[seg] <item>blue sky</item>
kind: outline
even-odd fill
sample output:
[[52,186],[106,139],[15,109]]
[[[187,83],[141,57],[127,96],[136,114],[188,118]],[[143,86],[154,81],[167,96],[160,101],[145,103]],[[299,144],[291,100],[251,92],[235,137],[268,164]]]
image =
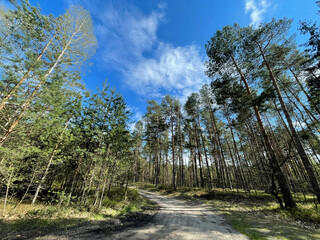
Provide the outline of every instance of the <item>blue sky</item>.
[[[32,4],[40,3],[43,13],[58,15],[63,14],[66,8],[73,4],[81,5],[91,13],[94,23],[94,27],[99,46],[95,56],[92,60],[93,64],[83,78],[88,88],[94,91],[97,87],[101,88],[103,82],[107,79],[109,84],[117,89],[124,97],[133,114],[132,120],[137,120],[144,114],[147,100],[155,99],[160,100],[162,96],[169,94],[173,95],[184,101],[188,95],[196,91],[205,83],[210,81],[204,74],[205,49],[204,45],[216,31],[224,26],[236,23],[245,26],[250,24],[257,25],[262,21],[270,21],[273,17],[278,18],[286,17],[294,19],[292,32],[296,32],[300,20],[315,20],[320,16],[316,15],[318,10],[314,0],[159,0],[48,0],[30,0]],[[301,37],[297,36],[299,41],[304,41]]]

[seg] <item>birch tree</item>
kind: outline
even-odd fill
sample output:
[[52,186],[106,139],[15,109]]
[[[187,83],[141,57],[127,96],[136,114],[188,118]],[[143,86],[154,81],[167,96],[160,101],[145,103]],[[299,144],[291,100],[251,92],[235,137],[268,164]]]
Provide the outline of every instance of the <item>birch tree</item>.
[[34,87],[31,93],[22,104],[18,115],[7,128],[0,141],[1,146],[6,141],[8,137],[13,131],[18,124],[34,98],[41,88],[48,80],[57,67],[65,71],[69,74],[73,74],[79,67],[83,67],[85,63],[94,53],[96,45],[96,41],[92,27],[92,21],[89,13],[81,7],[71,7],[66,14],[55,20],[55,38],[51,46],[50,53],[47,53],[46,60],[48,68],[42,69],[38,69],[34,75],[36,82]]

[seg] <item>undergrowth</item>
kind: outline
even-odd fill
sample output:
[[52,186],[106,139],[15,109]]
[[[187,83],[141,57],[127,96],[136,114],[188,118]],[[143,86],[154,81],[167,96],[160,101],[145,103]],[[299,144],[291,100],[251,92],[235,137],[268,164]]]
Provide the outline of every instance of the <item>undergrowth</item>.
[[114,187],[110,189],[107,197],[103,200],[101,208],[95,207],[90,207],[94,198],[89,198],[85,204],[80,204],[75,201],[68,203],[66,201],[60,202],[40,202],[32,206],[29,202],[20,204],[14,211],[14,206],[17,204],[18,200],[11,199],[7,206],[7,213],[4,217],[1,211],[0,212],[0,234],[0,238],[4,234],[16,231],[22,232],[34,228],[53,228],[68,227],[76,225],[86,221],[99,221],[106,220],[110,218],[117,218],[127,214],[143,211],[155,207],[155,204],[147,199],[140,196],[136,189],[128,189],[127,198],[126,200],[123,199],[124,193],[124,188]]

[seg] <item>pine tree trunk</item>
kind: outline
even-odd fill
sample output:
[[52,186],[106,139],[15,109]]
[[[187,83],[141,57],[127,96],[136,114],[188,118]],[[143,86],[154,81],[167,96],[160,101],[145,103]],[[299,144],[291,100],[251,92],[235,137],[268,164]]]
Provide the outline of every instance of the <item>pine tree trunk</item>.
[[176,166],[175,159],[175,149],[174,134],[174,130],[173,115],[173,111],[172,106],[170,110],[171,118],[171,132],[172,148],[172,162],[173,160],[172,169],[172,185],[174,189],[175,191],[176,189],[176,168],[175,164]]
[[[198,115],[198,121],[200,134],[202,145],[202,146],[204,153],[206,162],[207,170],[209,185],[209,191],[213,190],[212,189],[212,184],[211,171],[209,165],[207,153],[204,141],[203,133],[200,125],[200,120]],[[199,140],[200,142],[200,139]]]
[[[288,182],[280,167],[279,166],[279,162],[273,149],[261,118],[260,113],[257,106],[254,106],[254,110],[258,123],[268,154],[271,167],[276,170],[275,176],[278,181],[280,189],[284,199],[285,205],[288,208],[295,208],[296,204],[292,196]],[[234,58],[232,57],[233,62],[239,74],[241,79],[244,84],[246,89],[249,96],[251,96],[251,91],[245,77],[244,76],[241,71]]]
[[160,138],[159,133],[159,120],[157,117],[157,129],[156,136],[157,140],[156,153],[156,161],[155,166],[156,164],[155,168],[156,166],[155,173],[155,184],[157,188],[159,185],[159,169],[158,171],[159,165],[159,156],[160,142],[159,144],[160,139],[158,138]]
[[105,175],[103,183],[103,187],[101,193],[99,204],[99,208],[101,208],[104,196],[107,183],[107,178],[109,170],[109,166],[107,166],[105,172],[104,177]]
[[72,195],[74,188],[75,183],[77,175],[81,165],[82,159],[82,157],[80,157],[80,159],[74,174],[72,180],[71,188],[70,191],[68,199],[68,203],[69,203],[72,196]]
[[197,156],[196,151],[194,147],[192,148],[193,154],[194,170],[194,175],[195,179],[196,187],[199,187],[198,175],[197,164],[197,159],[196,154]]
[[124,197],[124,201],[128,200],[127,199],[128,186],[129,176],[129,170],[127,173],[126,185],[125,188]]
[[34,173],[37,171],[34,171],[31,179],[29,184],[28,185],[27,189],[24,194],[22,198],[21,198],[19,202],[14,208],[12,212],[13,213],[15,213],[16,209],[18,208],[25,198],[27,194],[28,193],[30,188],[32,184],[36,174]]
[[[218,188],[219,184],[220,179],[221,179],[219,170],[218,165],[218,160],[219,162],[217,151],[217,149],[215,145],[216,145],[214,140],[213,135],[210,129],[208,129],[209,133],[209,137],[211,142],[212,148],[213,163],[214,162],[212,165],[212,169],[213,175],[214,176],[214,170],[215,170],[217,178],[217,182],[219,182],[215,184]],[[214,179],[214,177],[212,178]]]
[[[240,169],[239,173],[242,184],[245,190],[250,191],[248,185],[249,184],[245,181],[242,171],[242,167],[240,163],[240,157],[237,145],[235,139],[233,131],[233,129],[234,128],[230,127],[230,130],[233,142],[234,150],[236,154],[236,156],[238,160],[237,162],[239,163]],[[230,125],[229,119],[228,117],[228,121]],[[230,151],[231,153],[231,150]]]
[[290,114],[289,113],[282,97],[281,93],[274,75],[270,66],[260,45],[259,43],[258,45],[261,53],[265,64],[266,64],[268,70],[274,87],[275,89],[283,111],[289,126],[291,132],[295,142],[298,153],[305,167],[309,177],[312,188],[314,193],[317,197],[318,202],[320,202],[320,187],[318,182],[317,177],[314,172],[310,161],[306,153],[297,133],[293,125]]
[[198,136],[196,124],[195,125],[194,129],[195,133],[195,137],[196,145],[198,156],[199,165],[200,177],[201,187],[204,188],[204,181],[202,169],[202,156],[200,147],[199,138]]

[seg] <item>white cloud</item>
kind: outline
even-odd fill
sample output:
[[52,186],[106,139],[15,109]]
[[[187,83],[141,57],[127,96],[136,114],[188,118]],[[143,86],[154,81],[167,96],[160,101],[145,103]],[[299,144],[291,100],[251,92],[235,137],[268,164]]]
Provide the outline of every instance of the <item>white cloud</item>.
[[79,4],[84,6],[88,10],[89,10],[94,20],[94,25],[99,44],[98,54],[101,61],[105,64],[107,68],[116,68],[123,69],[132,58],[138,59],[142,58],[144,53],[151,50],[157,40],[157,31],[159,23],[162,21],[163,17],[162,9],[160,7],[149,14],[145,14],[133,5],[130,5],[124,1],[97,1],[93,2],[89,0],[65,0],[67,5],[75,5]]
[[146,16],[137,9],[133,7],[130,10],[125,7],[115,7],[111,5],[101,6],[101,9],[93,8],[91,11],[99,24],[96,24],[96,32],[100,45],[99,53],[102,61],[106,64],[108,68],[112,68],[123,69],[130,65],[133,58],[136,61],[142,58],[144,53],[152,49],[157,40],[156,32],[159,24],[163,18],[163,14],[159,11],[155,11]]
[[250,24],[256,27],[260,24],[263,20],[264,15],[269,8],[271,4],[270,4],[269,0],[245,0],[245,12],[248,13],[250,12],[251,23]]
[[129,70],[126,72],[127,76],[126,81],[132,88],[141,94],[150,96],[150,94],[157,96],[160,90],[164,90],[172,94],[182,97],[190,93],[198,90],[207,79],[204,74],[205,68],[204,63],[204,58],[200,56],[198,46],[192,45],[181,47],[175,47],[169,44],[161,43],[158,48],[155,58],[144,59],[136,65],[131,66]]
[[164,12],[167,5],[163,2],[158,4],[155,10],[147,14],[142,12],[134,6],[127,3],[121,5],[120,1],[107,1],[103,3],[94,3],[88,0],[65,0],[73,3],[77,1],[90,11],[95,21],[95,29],[99,44],[99,48],[97,52],[101,64],[108,70],[115,70],[121,73],[123,77],[123,82],[127,88],[131,89],[141,96],[152,98],[160,98],[166,94],[170,94],[185,100],[187,95],[198,90],[204,82],[209,81],[205,76],[204,58],[200,53],[200,48],[195,45],[181,46],[176,46],[160,40],[156,34],[160,24],[165,22]]

